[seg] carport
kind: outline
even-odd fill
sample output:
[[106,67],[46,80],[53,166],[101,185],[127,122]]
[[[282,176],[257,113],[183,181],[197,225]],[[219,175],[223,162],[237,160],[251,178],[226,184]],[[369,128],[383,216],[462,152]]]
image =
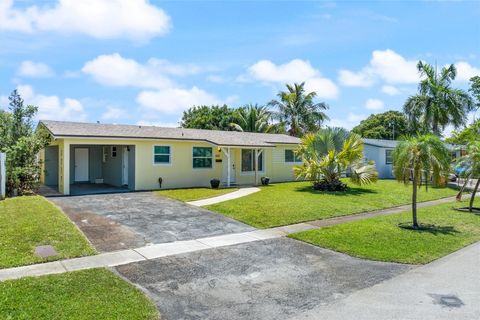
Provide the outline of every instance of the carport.
[[[71,144],[69,147],[69,168],[64,168],[69,170],[70,194],[74,195],[104,193],[125,192],[135,189],[135,145]],[[59,146],[53,145],[46,147],[44,155],[44,185],[48,187],[51,191],[59,191],[59,181],[61,184],[62,160],[62,151]]]

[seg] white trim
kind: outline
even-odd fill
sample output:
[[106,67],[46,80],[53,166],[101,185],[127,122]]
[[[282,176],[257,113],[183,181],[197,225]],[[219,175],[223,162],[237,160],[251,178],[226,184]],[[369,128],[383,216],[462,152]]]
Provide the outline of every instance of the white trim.
[[[173,161],[173,154],[172,147],[171,145],[163,144],[156,144],[152,145],[152,162],[153,166],[171,166]],[[156,146],[163,147],[169,147],[169,152],[170,150],[169,157],[169,162],[167,163],[155,163],[155,148]],[[167,155],[165,154],[157,154],[160,155]]]
[[[213,170],[215,166],[215,157],[214,148],[209,146],[203,146],[193,145],[191,149],[191,160],[192,170]],[[196,158],[203,158],[207,159],[211,157],[194,157],[193,154],[193,149],[195,148],[210,148],[212,149],[212,153],[211,160],[212,166],[210,167],[203,167],[197,168],[193,167],[193,159]]]
[[129,147],[127,146],[123,146],[122,151],[122,185],[129,185]]

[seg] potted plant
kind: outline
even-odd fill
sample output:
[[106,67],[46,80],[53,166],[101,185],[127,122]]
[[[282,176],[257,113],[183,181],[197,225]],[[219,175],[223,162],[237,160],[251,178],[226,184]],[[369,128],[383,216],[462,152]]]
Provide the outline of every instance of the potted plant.
[[269,185],[270,178],[268,177],[261,177],[261,181],[262,185]]
[[164,178],[160,177],[158,179],[159,185],[160,190],[162,186],[163,179]]
[[220,182],[220,180],[215,178],[214,178],[210,180],[211,188],[215,189],[219,188]]

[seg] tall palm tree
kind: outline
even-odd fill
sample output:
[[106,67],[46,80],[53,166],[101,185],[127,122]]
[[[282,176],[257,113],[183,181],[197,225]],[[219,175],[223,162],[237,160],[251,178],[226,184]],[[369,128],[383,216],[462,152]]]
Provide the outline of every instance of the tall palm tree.
[[297,178],[304,178],[312,181],[315,189],[334,191],[344,190],[346,186],[341,183],[340,176],[349,168],[351,173],[350,178],[353,184],[364,185],[375,182],[378,178],[378,174],[373,163],[365,164],[363,160],[363,142],[360,136],[349,132],[342,128],[326,128],[321,130],[314,134],[308,134],[304,136],[296,153],[303,161],[302,165],[294,167],[294,172]]
[[445,127],[450,124],[457,128],[465,124],[467,120],[467,115],[473,108],[473,103],[470,97],[465,91],[451,87],[451,83],[455,78],[457,74],[457,70],[453,64],[442,68],[440,72],[437,72],[436,68],[419,60],[417,67],[422,79],[419,85],[418,94],[408,98],[404,105],[404,111],[408,118],[413,130],[422,133],[427,133],[432,132],[436,135],[440,136]]
[[230,124],[230,125],[234,130],[244,132],[273,133],[281,133],[285,132],[284,127],[282,123],[271,123],[272,115],[267,108],[268,107],[250,104],[245,106],[238,108],[234,114],[234,122]]
[[287,91],[280,91],[277,95],[280,100],[273,100],[268,104],[277,110],[272,114],[281,122],[284,123],[289,127],[288,132],[291,136],[301,136],[305,134],[317,131],[325,120],[328,120],[328,116],[322,111],[328,109],[328,105],[323,102],[316,103],[314,100],[316,96],[315,92],[305,93],[304,83],[299,84],[295,83],[294,85],[286,84]]
[[448,150],[440,139],[437,136],[430,134],[414,137],[407,137],[397,145],[393,152],[393,158],[394,174],[398,181],[401,181],[407,184],[412,180],[412,212],[413,228],[417,229],[419,227],[417,217],[417,190],[422,184],[423,180],[427,189],[430,180],[438,184],[442,178],[448,173],[450,166],[450,155]]
[[467,146],[466,154],[458,160],[457,165],[459,167],[465,168],[466,170],[464,173],[466,178],[465,183],[458,195],[456,199],[461,199],[461,195],[468,181],[472,178],[477,178],[470,200],[469,205],[469,211],[472,212],[473,208],[474,199],[478,190],[480,186],[480,141],[474,140],[472,139]]

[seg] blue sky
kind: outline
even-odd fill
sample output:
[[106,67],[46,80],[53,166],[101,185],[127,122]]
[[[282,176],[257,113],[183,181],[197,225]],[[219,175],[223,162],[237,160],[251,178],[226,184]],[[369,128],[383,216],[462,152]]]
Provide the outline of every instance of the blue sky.
[[349,1],[327,2],[307,1],[160,1],[128,0],[102,1],[98,0],[22,1],[0,0],[0,107],[7,108],[7,95],[17,87],[27,102],[40,106],[39,117],[45,119],[162,125],[167,126],[177,125],[183,110],[195,104],[228,104],[235,107],[248,103],[266,104],[288,83],[305,81],[307,89],[318,92],[318,99],[329,104],[330,124],[350,128],[370,114],[390,110],[400,110],[406,97],[415,93],[418,80],[415,65],[419,59],[442,66],[449,63],[456,63],[459,73],[455,86],[466,89],[468,78],[480,72],[480,3],[475,1],[436,2],[412,1],[405,2]]

